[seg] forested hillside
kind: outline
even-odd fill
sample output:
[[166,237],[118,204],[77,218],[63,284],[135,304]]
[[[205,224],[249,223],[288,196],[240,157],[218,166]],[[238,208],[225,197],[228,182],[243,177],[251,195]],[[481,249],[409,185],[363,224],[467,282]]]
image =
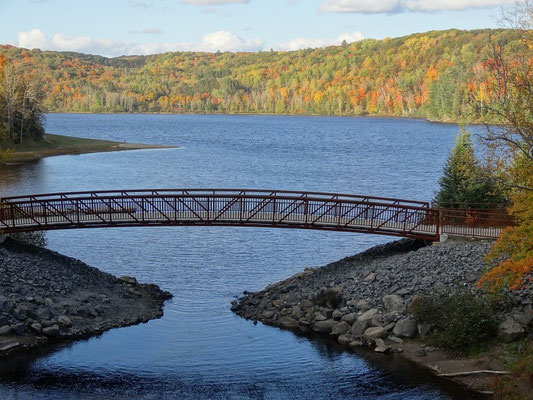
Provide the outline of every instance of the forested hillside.
[[512,30],[481,30],[469,31],[449,30],[415,34],[399,38],[379,40],[369,39],[339,46],[290,52],[224,53],[176,52],[149,56],[134,56],[111,58],[74,53],[27,50],[9,46],[0,46],[0,54],[12,63],[26,63],[43,70],[48,83],[45,105],[48,111],[93,112],[174,112],[283,113],[353,115],[357,114],[415,116],[457,121],[470,114],[472,99],[480,104],[490,101],[491,82],[487,81],[487,69],[491,62],[491,42],[512,49],[522,45]]

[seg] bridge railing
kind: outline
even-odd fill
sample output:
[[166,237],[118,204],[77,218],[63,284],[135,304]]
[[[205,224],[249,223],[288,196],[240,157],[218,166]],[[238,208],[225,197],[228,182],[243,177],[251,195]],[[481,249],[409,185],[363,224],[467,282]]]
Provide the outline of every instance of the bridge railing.
[[450,208],[439,208],[441,232],[449,235],[468,236],[475,238],[498,238],[501,233],[506,227],[514,225],[515,221],[508,213],[506,208],[503,207],[499,208],[490,208],[480,209],[470,208],[466,209]]
[[327,193],[247,190],[178,189],[173,190],[114,191],[61,193],[4,198],[0,200],[3,205],[0,215],[0,228],[7,232],[12,231],[95,227],[145,225],[239,225],[318,229],[373,233],[438,240],[438,211],[429,208],[428,203],[403,200]]
[[381,202],[418,207],[430,208],[429,202],[394,198],[325,192],[292,191],[284,190],[244,189],[202,189],[194,188],[192,189],[146,189],[124,190],[82,191],[49,193],[23,196],[2,197],[0,201],[10,202],[30,200],[45,200],[62,199],[74,197],[109,197],[140,196],[151,195],[155,196],[166,195],[184,195],[191,196],[228,194],[227,195],[236,195],[275,196],[308,197],[330,199],[361,201]]

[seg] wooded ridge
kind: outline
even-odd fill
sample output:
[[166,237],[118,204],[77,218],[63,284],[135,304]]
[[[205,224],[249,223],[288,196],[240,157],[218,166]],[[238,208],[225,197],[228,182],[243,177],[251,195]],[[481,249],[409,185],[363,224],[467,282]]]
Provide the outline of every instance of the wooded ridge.
[[251,53],[229,53],[175,52],[146,56],[126,56],[113,58],[69,52],[29,50],[6,45],[0,46],[0,55],[12,63],[30,64],[43,71],[47,81],[46,110],[55,112],[194,112],[359,115],[382,115],[422,117],[446,121],[462,121],[468,116],[472,119],[472,101],[482,103],[490,101],[492,87],[488,72],[493,46],[504,46],[511,50],[524,45],[515,31],[483,29],[468,31],[454,30],[436,31],[380,40],[368,39],[349,44],[288,52],[266,51]]

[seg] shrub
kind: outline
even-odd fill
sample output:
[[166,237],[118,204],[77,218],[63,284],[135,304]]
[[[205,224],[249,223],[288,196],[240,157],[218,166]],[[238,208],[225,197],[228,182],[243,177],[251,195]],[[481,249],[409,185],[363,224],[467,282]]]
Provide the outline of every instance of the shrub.
[[467,353],[488,343],[497,335],[497,324],[493,314],[494,303],[493,299],[487,296],[464,291],[442,291],[436,293],[424,295],[413,304],[412,311],[420,323],[426,323],[431,325],[430,338],[436,345],[459,352]]
[[12,238],[22,242],[40,247],[45,247],[47,244],[47,240],[44,231],[35,231],[33,232],[23,232],[15,233],[8,235]]
[[507,365],[507,369],[511,371],[511,375],[496,377],[491,388],[495,393],[496,398],[506,399],[521,400],[531,399],[530,395],[533,391],[533,343],[529,341],[525,340],[506,345],[501,351],[499,356]]
[[343,298],[340,290],[330,288],[328,289],[323,289],[315,295],[314,300],[315,304],[325,307],[332,308],[336,308],[343,303]]

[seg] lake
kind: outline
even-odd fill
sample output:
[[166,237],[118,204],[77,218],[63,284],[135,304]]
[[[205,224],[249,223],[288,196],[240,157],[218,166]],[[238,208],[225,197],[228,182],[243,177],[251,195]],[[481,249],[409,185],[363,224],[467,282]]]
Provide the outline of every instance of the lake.
[[[50,248],[113,274],[135,276],[139,281],[155,283],[175,296],[165,305],[163,318],[145,324],[109,331],[98,337],[53,348],[38,357],[17,357],[0,362],[0,399],[161,398],[198,399],[462,399],[476,398],[396,357],[376,355],[371,352],[345,352],[328,339],[311,339],[238,318],[230,310],[230,302],[246,290],[253,292],[311,266],[323,265],[394,239],[375,235],[281,229],[212,227],[158,227],[57,231],[47,233]],[[281,116],[167,115],[103,115],[51,114],[46,116],[46,131],[52,133],[129,142],[175,145],[178,149],[147,150],[51,157],[34,164],[12,166],[0,171],[0,196],[79,190],[157,188],[257,188],[339,192],[431,201],[458,127],[411,119]]]

